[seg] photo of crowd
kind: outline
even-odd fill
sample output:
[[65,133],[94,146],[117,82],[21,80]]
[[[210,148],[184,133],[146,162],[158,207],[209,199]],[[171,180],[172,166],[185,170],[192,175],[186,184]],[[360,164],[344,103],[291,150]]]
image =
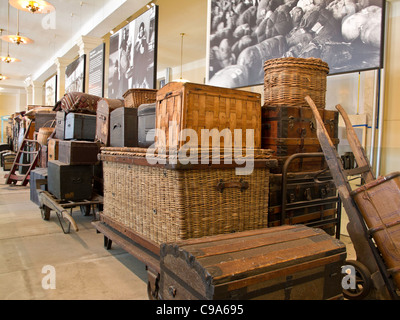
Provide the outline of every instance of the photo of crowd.
[[335,74],[381,68],[382,60],[384,13],[384,0],[378,0],[214,0],[210,0],[209,48],[208,61],[208,84],[232,88],[263,84],[264,72],[263,66],[266,60],[285,57],[314,58],[319,58],[328,63],[330,70],[330,74]]

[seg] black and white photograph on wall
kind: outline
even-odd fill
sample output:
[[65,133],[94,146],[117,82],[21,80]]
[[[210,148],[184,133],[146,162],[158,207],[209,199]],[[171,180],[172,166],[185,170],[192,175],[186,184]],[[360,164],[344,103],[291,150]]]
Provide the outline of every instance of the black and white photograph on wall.
[[263,84],[265,61],[276,58],[292,57],[307,58],[319,58],[328,63],[330,70],[330,75],[382,68],[383,62],[385,7],[385,1],[380,0],[222,0],[209,0],[208,50],[207,59],[207,84],[231,88],[251,86]]
[[108,94],[109,98],[122,99],[124,93],[130,89],[135,88],[142,88],[155,89],[156,81],[157,38],[157,33],[158,7],[154,5],[149,9],[110,37],[109,74],[109,81]]
[[97,47],[91,51],[90,50],[89,57],[89,67],[88,78],[89,76],[88,83],[89,87],[88,90],[88,94],[95,95],[95,96],[104,97],[104,68],[105,48],[105,44],[103,43]]
[[45,105],[48,106],[53,106],[56,104],[57,100],[57,75],[55,75],[45,82]]
[[85,81],[86,55],[84,54],[69,65],[67,67],[65,73],[65,93],[76,92],[85,92]]

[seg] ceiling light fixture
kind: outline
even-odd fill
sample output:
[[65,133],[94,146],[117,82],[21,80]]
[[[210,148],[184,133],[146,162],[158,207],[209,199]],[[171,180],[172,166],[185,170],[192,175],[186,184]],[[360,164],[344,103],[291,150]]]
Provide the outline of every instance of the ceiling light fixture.
[[2,75],[1,73],[0,76],[0,81],[8,79],[7,78],[7,77]]
[[29,38],[21,36],[19,32],[19,10],[17,10],[17,34],[15,35],[10,35],[2,36],[2,40],[19,45],[22,44],[27,44],[34,43],[32,42],[34,41]]
[[10,0],[9,3],[14,7],[17,9],[35,14],[46,14],[51,12],[55,10],[55,7],[51,4],[45,1],[39,0],[34,1],[20,0]]

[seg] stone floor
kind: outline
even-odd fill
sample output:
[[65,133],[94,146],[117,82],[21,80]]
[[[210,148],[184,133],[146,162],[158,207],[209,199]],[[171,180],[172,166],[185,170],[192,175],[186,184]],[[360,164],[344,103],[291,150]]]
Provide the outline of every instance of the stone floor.
[[[140,300],[147,299],[147,276],[144,264],[114,244],[110,251],[105,250],[103,246],[103,236],[97,233],[91,224],[93,216],[83,216],[78,207],[72,214],[79,227],[79,232],[71,231],[70,235],[63,233],[55,213],[51,212],[49,221],[43,220],[37,205],[30,201],[30,188],[6,185],[4,181],[4,173],[0,168],[0,300],[78,300],[85,299],[96,300],[100,299],[111,300]],[[348,236],[344,236],[340,239],[345,243],[348,249],[348,258],[354,257],[354,251]],[[55,289],[48,288],[49,284],[55,284]]]

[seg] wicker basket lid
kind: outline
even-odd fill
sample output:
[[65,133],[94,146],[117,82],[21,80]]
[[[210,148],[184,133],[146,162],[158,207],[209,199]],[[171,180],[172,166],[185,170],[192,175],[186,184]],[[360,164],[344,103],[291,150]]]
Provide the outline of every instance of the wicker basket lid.
[[319,71],[323,71],[329,74],[329,67],[327,63],[322,60],[318,58],[302,58],[289,57],[285,58],[279,58],[267,60],[264,65],[264,71],[270,70],[276,68],[289,68],[314,69]]

